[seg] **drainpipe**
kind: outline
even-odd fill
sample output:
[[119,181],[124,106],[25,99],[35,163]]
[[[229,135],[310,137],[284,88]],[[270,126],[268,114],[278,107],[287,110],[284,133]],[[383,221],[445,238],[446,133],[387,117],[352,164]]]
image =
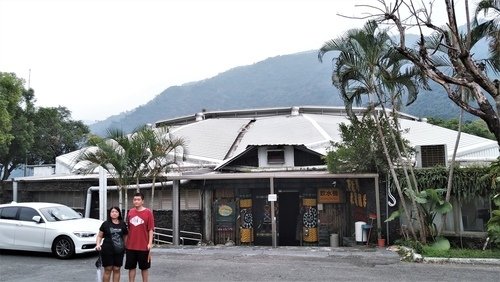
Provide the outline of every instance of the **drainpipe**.
[[179,240],[180,242],[179,233],[179,207],[180,209],[179,200],[179,191],[180,181],[178,180],[174,180],[173,182],[172,197],[172,224],[173,238],[172,242],[174,246],[179,246]]
[[376,206],[377,224],[377,239],[381,239],[381,225],[380,208],[380,204],[379,183],[379,179],[378,175],[374,177],[375,183],[375,188]]
[[[272,222],[271,220],[272,226],[272,247],[275,248],[277,247],[277,230],[275,212],[275,202],[273,201],[271,201],[271,214]],[[273,194],[274,196],[274,179],[272,176],[270,179],[270,194]]]
[[17,200],[18,198],[18,182],[14,180],[13,181],[13,201],[15,202],[19,201]]

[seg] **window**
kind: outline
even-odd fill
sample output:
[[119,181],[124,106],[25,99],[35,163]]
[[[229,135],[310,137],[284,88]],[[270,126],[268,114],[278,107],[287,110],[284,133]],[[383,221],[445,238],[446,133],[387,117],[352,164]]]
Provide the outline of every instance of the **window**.
[[27,207],[21,207],[20,213],[19,216],[19,220],[26,221],[32,221],[33,217],[35,216],[39,216],[39,214],[35,209]]
[[267,156],[268,164],[281,164],[285,163],[285,157],[284,150],[282,149],[278,149],[274,150],[268,150],[267,152]]
[[480,197],[477,197],[471,200],[462,202],[461,209],[461,216],[463,227],[463,231],[473,231],[486,232],[486,224],[490,217],[490,206],[489,199]]
[[0,219],[7,219],[11,220],[16,219],[17,211],[18,211],[18,207],[4,207],[6,208],[0,209]]
[[[448,214],[444,223],[444,231],[449,234],[456,234],[486,232],[486,225],[490,217],[491,210],[490,203],[490,199],[487,197],[476,197],[466,200],[450,199],[454,210]],[[436,215],[434,222],[437,226],[441,226],[441,217]]]

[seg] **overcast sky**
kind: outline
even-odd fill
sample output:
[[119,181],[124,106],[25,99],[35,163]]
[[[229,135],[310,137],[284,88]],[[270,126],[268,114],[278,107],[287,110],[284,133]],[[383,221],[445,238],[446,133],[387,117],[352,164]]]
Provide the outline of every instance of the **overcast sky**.
[[371,2],[375,0],[227,0],[223,1],[207,0],[115,0],[61,0],[57,1],[41,0],[0,0],[0,72],[13,72],[26,80],[26,87],[34,88],[38,106],[48,107],[65,106],[72,112],[73,120],[102,120],[112,115],[130,110],[149,101],[168,87],[211,77],[237,66],[253,64],[269,57],[319,49],[324,42],[337,37],[350,28],[363,26],[364,21],[342,18],[338,13],[349,16],[359,15],[360,8],[355,8],[355,4]]

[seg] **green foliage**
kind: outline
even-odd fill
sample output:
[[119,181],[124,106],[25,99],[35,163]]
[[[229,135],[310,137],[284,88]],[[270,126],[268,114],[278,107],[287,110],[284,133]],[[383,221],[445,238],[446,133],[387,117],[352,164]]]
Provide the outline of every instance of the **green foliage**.
[[[119,193],[135,180],[138,185],[142,176],[149,176],[155,179],[159,174],[168,170],[168,166],[176,163],[175,151],[184,145],[184,141],[180,139],[171,138],[166,131],[157,130],[145,126],[135,130],[130,134],[126,134],[123,130],[117,129],[108,129],[108,134],[106,138],[102,138],[97,136],[91,136],[88,141],[89,147],[85,148],[83,153],[78,157],[77,162],[84,164],[81,173],[92,173],[97,167],[102,166],[115,180],[119,187]],[[174,159],[169,159],[168,153],[172,153]],[[125,192],[125,204],[127,204],[127,195]],[[122,199],[119,202],[121,207]]]
[[402,212],[401,210],[397,210],[391,213],[391,215],[383,222],[389,222],[394,220],[400,217]]
[[412,249],[417,253],[421,254],[423,250],[423,245],[421,242],[413,240],[412,240],[399,239],[395,241],[396,246],[397,245],[404,246]]
[[0,72],[0,156],[7,153],[10,143],[14,138],[12,131],[12,127],[16,110],[22,101],[22,94],[24,90],[24,81],[16,76],[14,73],[8,73]]
[[[389,169],[383,149],[374,120],[369,116],[363,116],[361,121],[353,120],[350,125],[343,123],[339,125],[340,134],[342,142],[333,142],[332,146],[325,157],[328,169],[331,173],[339,173],[384,172]],[[386,140],[391,158],[396,163],[398,158],[395,145],[388,136]],[[390,123],[382,119],[381,125],[385,135],[389,136],[389,130],[397,131],[391,127]],[[408,146],[408,140],[400,140],[399,146]]]
[[[494,134],[490,132],[486,124],[483,120],[478,119],[474,120],[465,121],[462,125],[462,132],[486,138],[493,140],[496,140]],[[433,118],[428,118],[428,123],[439,126],[454,130],[458,130],[458,119],[452,119],[446,120],[438,118]]]
[[446,251],[450,249],[450,244],[449,240],[444,237],[439,237],[430,245],[430,249],[436,251]]
[[[466,199],[478,196],[482,197],[491,195],[492,191],[489,179],[483,177],[488,171],[488,167],[457,167],[454,169],[453,180],[453,185],[451,195],[459,198],[460,199]],[[440,188],[447,187],[448,170],[444,167],[433,167],[431,168],[427,168],[415,169],[414,171],[418,186],[424,189],[434,187]],[[402,186],[404,187],[408,187],[402,170],[398,169],[397,173]],[[394,183],[390,183],[392,189],[394,189]]]
[[462,249],[457,249],[451,248],[447,250],[438,250],[429,246],[423,246],[423,250],[422,254],[426,257],[431,257],[454,258],[493,258],[500,259],[500,250],[490,250]]
[[84,144],[89,133],[89,128],[80,121],[75,121],[71,119],[71,113],[66,107],[53,107],[43,108],[38,109],[34,115],[33,121],[35,126],[34,145],[28,153],[28,164],[47,164],[55,163],[55,157],[80,149]]
[[446,189],[436,189],[430,188],[417,192],[411,189],[405,188],[404,191],[407,197],[415,199],[419,209],[423,217],[425,226],[428,230],[424,233],[434,237],[437,233],[437,228],[434,222],[436,215],[441,214],[439,215],[445,214],[451,211],[452,207],[451,203],[445,201],[444,196],[446,192]]
[[487,221],[487,230],[490,240],[494,243],[500,243],[500,193],[498,193],[498,189],[500,178],[500,157],[495,162],[491,163],[487,171],[481,178],[481,180],[489,182],[490,188],[497,194],[492,198],[493,206],[496,206],[496,209],[492,210],[491,218]]
[[496,194],[493,198],[494,205],[496,206],[496,209],[492,211],[492,215],[487,224],[487,231],[490,239],[492,243],[500,243],[500,194]]
[[34,126],[33,122],[34,102],[34,93],[32,89],[26,90],[23,85],[24,81],[11,73],[0,73],[0,163],[3,168],[0,174],[0,179],[5,180],[9,178],[11,172],[22,163],[26,162],[26,156],[33,143]]

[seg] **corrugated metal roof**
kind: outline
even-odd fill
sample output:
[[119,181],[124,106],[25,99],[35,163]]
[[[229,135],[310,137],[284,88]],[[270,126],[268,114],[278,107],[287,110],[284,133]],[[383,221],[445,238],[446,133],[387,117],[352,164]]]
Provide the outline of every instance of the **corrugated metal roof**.
[[[172,134],[185,139],[187,144],[188,160],[194,163],[198,161],[207,164],[219,165],[242,152],[249,146],[277,144],[284,145],[303,145],[310,149],[325,155],[331,141],[341,141],[339,129],[339,123],[349,123],[346,117],[333,109],[326,108],[325,113],[319,108],[300,109],[300,113],[293,115],[289,112],[275,110],[275,115],[268,115],[272,112],[266,110],[265,114],[245,117],[239,116],[237,110],[233,117],[229,111],[222,116],[216,116],[198,121],[188,123],[170,124]],[[410,116],[404,116],[400,119],[401,129],[409,131],[403,134],[413,146],[446,144],[449,160],[453,154],[457,132],[452,130],[432,125]],[[462,133],[461,139],[458,150],[457,158],[470,159],[494,160],[499,156],[497,141]],[[79,152],[74,152],[58,157],[58,166],[62,162],[71,162]]]
[[266,117],[257,119],[248,130],[248,131],[243,137],[236,151],[238,153],[245,149],[249,145],[287,144],[294,145],[304,145],[315,142],[325,140],[325,137],[305,117],[300,115],[301,116],[282,116]]
[[[448,158],[451,159],[455,145],[458,132],[450,129],[444,128],[423,122],[412,121],[408,120],[400,120],[401,129],[403,130],[407,129],[409,131],[403,135],[408,139],[413,146],[424,145],[428,145],[445,144],[447,149]],[[496,141],[469,134],[463,133],[462,132],[457,153],[457,157],[460,157],[468,155],[474,155],[496,159],[499,155],[498,150],[498,146]]]
[[226,119],[207,119],[193,123],[173,129],[171,132],[174,136],[178,136],[184,138],[186,142],[188,157],[196,157],[205,159],[211,159],[215,161],[219,160],[223,160],[242,129],[252,119],[231,118]]

